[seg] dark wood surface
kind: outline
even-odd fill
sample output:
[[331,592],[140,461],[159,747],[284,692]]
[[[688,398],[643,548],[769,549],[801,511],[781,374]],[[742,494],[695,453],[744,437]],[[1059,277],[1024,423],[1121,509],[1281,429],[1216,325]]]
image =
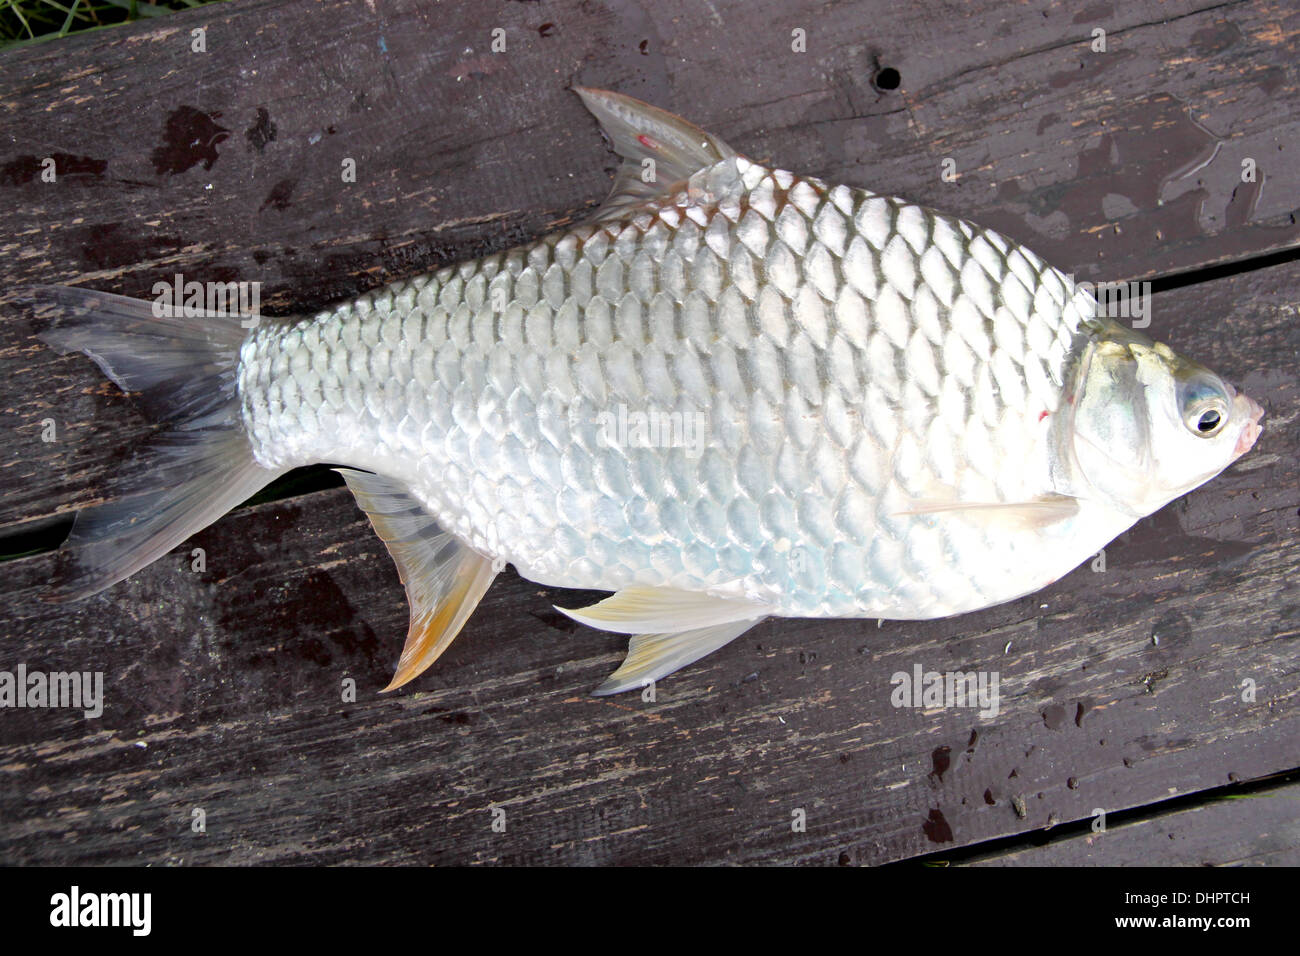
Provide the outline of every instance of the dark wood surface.
[[[1288,2],[1071,4],[949,3],[938,17],[931,2],[849,2],[794,8],[785,0],[665,4],[412,2],[241,0],[168,18],[152,30],[134,27],[17,51],[6,56],[0,165],[0,250],[7,267],[0,307],[25,283],[70,281],[141,297],[177,272],[206,280],[258,279],[271,309],[305,310],[403,275],[501,248],[573,221],[602,200],[617,162],[569,84],[616,88],[681,113],[758,159],[935,206],[999,229],[1080,278],[1115,280],[1167,274],[1300,245],[1300,81],[1295,72],[1300,9]],[[0,322],[0,360],[12,371],[0,422],[0,466],[8,491],[0,508],[0,529],[100,501],[122,444],[147,426],[109,384],[89,390],[74,363],[37,346],[20,324]],[[57,185],[41,183],[34,162],[55,155],[68,170]],[[871,83],[883,64],[899,70],[901,89],[879,93]],[[190,28],[207,26],[208,54],[190,53]],[[63,442],[40,442],[40,421],[59,421]],[[1256,159],[1258,182],[1240,183],[1241,159]],[[1092,29],[1107,29],[1107,53],[1090,52]],[[342,159],[357,160],[357,183],[341,183]],[[494,27],[506,30],[507,53],[489,52]],[[790,52],[794,28],[807,30],[807,53]],[[956,181],[940,178],[945,158],[955,161]]]
[[1214,797],[1198,804],[1095,831],[1090,824],[1086,831],[1043,846],[997,853],[970,860],[972,866],[1091,866],[1095,865],[1150,866],[1153,862],[1185,866],[1300,866],[1300,785],[1290,783],[1264,792]]
[[[679,3],[371,4],[244,0],[0,58],[0,232],[9,298],[22,283],[68,281],[143,296],[159,278],[260,279],[275,311],[298,311],[402,275],[512,244],[580,217],[604,196],[615,161],[567,85],[614,87],[678,111],[761,160],[937,205],[998,228],[1083,278],[1160,278],[1151,331],[1218,370],[1266,405],[1265,433],[1254,451],[1225,474],[1138,525],[1108,549],[1104,574],[1084,566],[1037,596],[936,623],[773,621],[659,686],[657,702],[586,695],[621,658],[623,641],[561,620],[550,605],[579,599],[503,574],[444,659],[405,691],[380,697],[405,632],[405,602],[387,554],[343,489],[330,489],[240,509],[130,580],[78,606],[49,606],[36,599],[53,561],[43,553],[5,563],[6,660],[40,670],[104,670],[108,701],[99,721],[59,711],[0,710],[0,862],[687,862],[871,863],[977,850],[980,844],[1300,767],[1296,585],[1300,263],[1275,254],[1300,245],[1298,14],[1288,3],[949,5],[941,18],[927,3]],[[142,415],[81,357],[56,358],[28,336],[21,311],[0,304],[2,531],[20,533],[100,497],[123,446],[146,429]],[[890,675],[914,666],[1000,672],[1004,702],[999,716],[892,708]],[[1263,828],[1208,801],[1202,810],[1225,832],[1213,859],[1294,860],[1295,828]],[[1070,835],[1036,850],[1042,862],[1080,862]],[[1270,254],[1259,269],[1161,278]],[[26,158],[56,154],[61,179],[44,185]],[[881,65],[899,70],[901,89],[878,92],[871,80]],[[209,53],[189,53],[189,29],[204,24]],[[1240,183],[1242,158],[1255,157],[1263,183]],[[339,182],[341,158],[358,159],[358,183]],[[492,27],[506,29],[507,54],[488,53]],[[792,28],[808,30],[808,53],[789,53]],[[1108,30],[1108,53],[1088,50],[1093,27]],[[1145,844],[1135,822],[1106,835]],[[207,572],[189,571],[190,548],[205,549]],[[41,420],[53,417],[60,440],[41,442]],[[493,832],[491,807],[506,809],[506,833]],[[207,833],[190,831],[193,809],[206,811]],[[793,810],[807,811],[807,833],[791,832]],[[940,179],[943,158],[955,159],[958,181]],[[1259,685],[1255,703],[1241,701],[1244,678]],[[356,680],[356,702],[341,701],[346,678]]]

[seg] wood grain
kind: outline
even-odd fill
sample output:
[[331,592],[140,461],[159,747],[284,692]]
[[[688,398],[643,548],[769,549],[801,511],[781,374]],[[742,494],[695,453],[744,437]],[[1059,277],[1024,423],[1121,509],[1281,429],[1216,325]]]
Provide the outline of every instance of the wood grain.
[[[1300,767],[1300,658],[1296,578],[1300,396],[1294,371],[1300,262],[1157,294],[1151,332],[1218,368],[1266,405],[1265,433],[1252,453],[1218,478],[1144,521],[1108,548],[1104,574],[1084,566],[1037,595],[978,613],[934,622],[773,621],[658,685],[656,701],[587,696],[621,657],[622,640],[573,625],[550,608],[583,600],[503,574],[446,656],[406,690],[380,697],[406,628],[404,598],[386,553],[342,489],[236,511],[157,563],[83,605],[51,606],[36,600],[53,558],[46,554],[6,563],[6,660],[37,670],[102,670],[108,699],[100,720],[61,710],[0,710],[0,863],[728,863],[857,864],[898,860],[1043,828]],[[1000,714],[984,720],[970,710],[894,708],[891,677],[919,665],[928,670],[997,671],[1002,695]],[[1253,846],[1247,815],[1222,845]],[[1291,830],[1268,829],[1280,859],[1289,859]],[[205,549],[206,572],[190,571],[194,547]],[[505,809],[505,833],[492,831],[493,808]],[[194,810],[206,812],[206,833],[191,832]],[[341,700],[346,678],[356,680],[356,702]],[[806,833],[791,830],[794,811],[806,811]],[[1242,698],[1246,679],[1258,688],[1253,702]]]
[[1202,804],[1076,836],[1047,845],[991,855],[969,862],[974,866],[1149,866],[1153,863],[1184,866],[1295,866],[1300,864],[1300,785],[1293,783],[1260,792],[1212,799]]

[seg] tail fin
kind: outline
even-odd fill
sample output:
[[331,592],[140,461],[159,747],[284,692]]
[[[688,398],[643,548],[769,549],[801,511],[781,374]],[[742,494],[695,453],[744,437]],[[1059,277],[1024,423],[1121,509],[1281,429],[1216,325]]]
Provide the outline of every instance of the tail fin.
[[247,333],[240,316],[221,313],[156,317],[151,302],[71,287],[37,287],[29,295],[39,310],[57,307],[54,322],[37,336],[62,352],[83,351],[123,390],[138,393],[144,412],[155,421],[170,426],[142,442],[111,483],[116,502],[78,513],[47,599],[61,601],[85,598],[131,575],[223,515],[282,473],[257,465],[242,425],[236,379],[240,348]]

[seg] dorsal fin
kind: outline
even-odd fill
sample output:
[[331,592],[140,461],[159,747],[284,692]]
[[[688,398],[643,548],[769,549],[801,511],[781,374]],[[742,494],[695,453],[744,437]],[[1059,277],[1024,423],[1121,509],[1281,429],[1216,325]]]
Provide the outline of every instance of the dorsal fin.
[[393,678],[384,691],[396,689],[421,674],[447,649],[479,602],[496,574],[489,559],[463,544],[458,538],[440,529],[435,520],[403,485],[387,477],[345,468],[338,468],[358,503],[389,550],[407,594],[410,612],[408,635]]
[[[722,140],[668,112],[628,96],[598,89],[574,87],[611,141],[614,149],[624,160],[616,176],[612,192],[595,213],[594,221],[603,221],[622,218],[628,210],[649,200],[672,195],[693,173],[738,154]],[[646,159],[653,160],[653,180],[645,181]]]

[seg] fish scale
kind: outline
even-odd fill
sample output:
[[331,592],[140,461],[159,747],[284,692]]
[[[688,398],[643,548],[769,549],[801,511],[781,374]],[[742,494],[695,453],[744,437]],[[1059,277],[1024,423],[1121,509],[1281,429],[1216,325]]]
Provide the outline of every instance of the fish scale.
[[725,645],[768,616],[928,618],[977,609],[1033,591],[1055,580],[1136,521],[1223,470],[1259,438],[1262,408],[1207,369],[1099,315],[1088,292],[999,234],[907,202],[757,164],[682,119],[616,93],[577,89],[624,160],[610,195],[589,222],[515,249],[393,284],[310,317],[252,324],[217,311],[194,314],[82,289],[45,289],[45,299],[70,313],[42,337],[57,348],[82,350],[168,425],[138,448],[121,477],[119,501],[77,517],[51,596],[82,598],[129,576],[294,466],[332,461],[395,560],[410,606],[410,627],[390,690],[416,677],[446,650],[505,563],[542,585],[616,591],[593,606],[564,612],[579,622],[631,635],[626,659],[595,693],[642,687]]
[[[1046,472],[1027,464],[1041,412],[1055,412],[1067,371],[1066,354],[1090,300],[1072,296],[1070,280],[992,232],[908,203],[731,157],[695,175],[686,188],[626,221],[583,225],[524,246],[392,285],[288,326],[262,324],[242,350],[239,389],[258,462],[277,470],[317,461],[343,461],[403,480],[441,525],[487,556],[513,563],[525,577],[549,585],[618,590],[633,584],[690,589],[753,600],[789,615],[934,617],[1023,594],[1025,562],[1043,562],[1043,575],[1060,576],[1056,537],[1032,551],[997,529],[896,513],[936,482],[956,486],[984,501],[1022,501],[1052,490]],[[619,407],[703,415],[712,443],[695,457],[689,447],[637,449],[604,442],[599,416]],[[942,572],[969,554],[984,559],[970,574]]]

